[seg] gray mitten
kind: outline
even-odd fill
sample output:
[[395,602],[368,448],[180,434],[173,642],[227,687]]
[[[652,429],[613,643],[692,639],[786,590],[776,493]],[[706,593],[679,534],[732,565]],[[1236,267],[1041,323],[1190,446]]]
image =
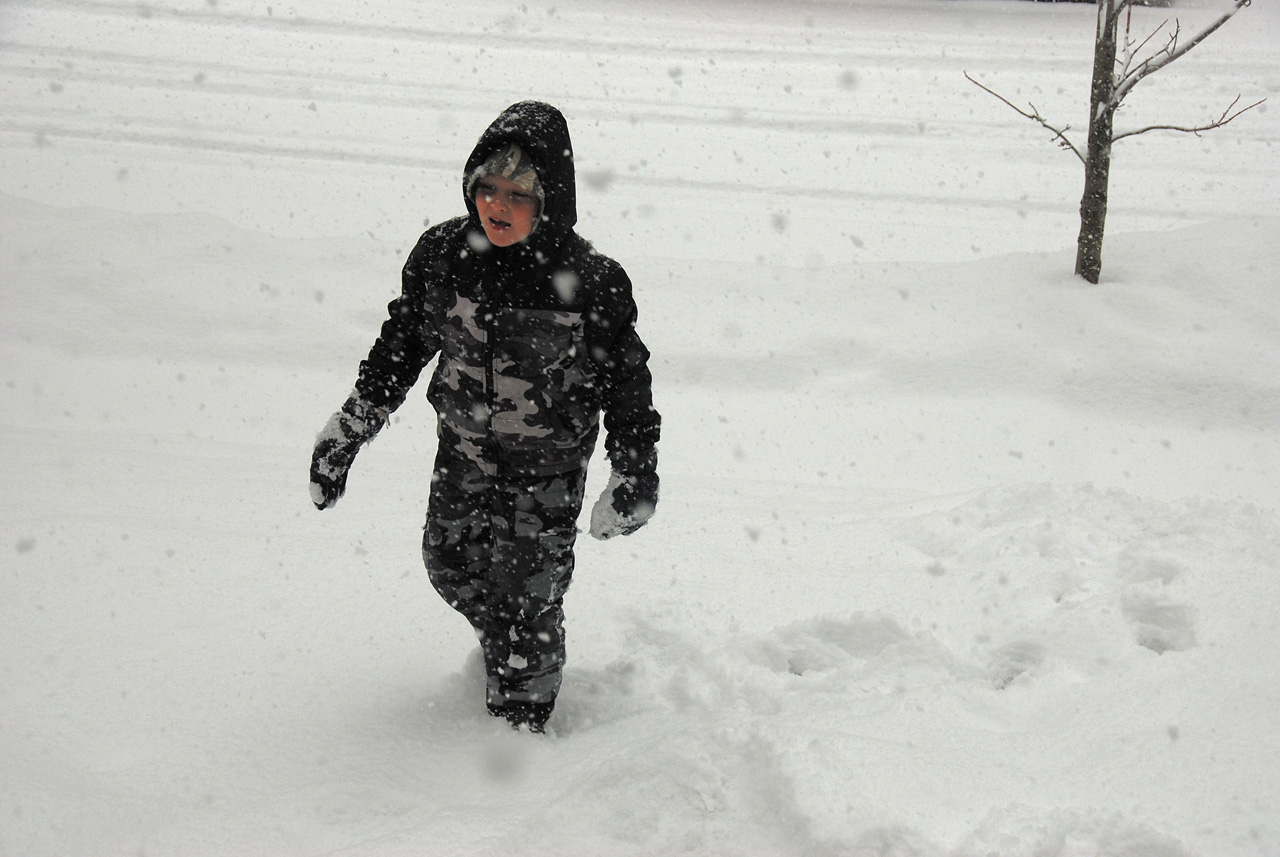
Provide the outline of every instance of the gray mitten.
[[618,535],[629,535],[642,527],[654,513],[657,504],[659,481],[656,470],[647,470],[627,477],[613,470],[606,487],[592,509],[590,534],[597,539],[606,540]]
[[360,447],[372,439],[387,421],[387,413],[353,394],[329,420],[317,437],[310,470],[310,495],[317,509],[328,509],[344,494],[349,469]]

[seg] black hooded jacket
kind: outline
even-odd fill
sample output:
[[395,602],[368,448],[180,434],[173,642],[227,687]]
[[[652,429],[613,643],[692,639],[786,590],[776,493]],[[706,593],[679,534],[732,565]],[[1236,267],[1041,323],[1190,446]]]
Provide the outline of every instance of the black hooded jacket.
[[[510,106],[484,132],[466,164],[462,182],[468,215],[442,223],[424,232],[403,268],[401,294],[388,305],[389,316],[367,358],[361,364],[355,394],[386,412],[398,408],[430,359],[440,355],[427,395],[439,415],[441,436],[488,469],[516,466],[549,474],[585,465],[595,445],[601,412],[607,433],[606,446],[614,470],[630,475],[654,466],[661,419],[653,407],[647,350],[635,330],[636,310],[630,282],[623,268],[576,234],[576,190],[572,148],[566,123],[558,109],[535,101]],[[526,240],[506,248],[495,247],[485,237],[473,200],[466,192],[472,174],[499,146],[517,143],[535,164],[545,198],[536,228]]]

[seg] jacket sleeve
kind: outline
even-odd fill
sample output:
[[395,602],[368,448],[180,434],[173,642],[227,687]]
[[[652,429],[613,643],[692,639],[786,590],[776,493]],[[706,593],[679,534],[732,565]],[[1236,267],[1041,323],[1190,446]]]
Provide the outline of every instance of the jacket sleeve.
[[355,389],[357,395],[375,407],[391,413],[401,405],[425,366],[440,349],[440,337],[433,310],[437,264],[441,258],[441,243],[438,228],[424,233],[402,268],[402,293],[388,304],[388,316],[366,359],[361,362]]
[[601,305],[592,312],[597,328],[597,342],[589,343],[601,368],[599,384],[604,424],[607,433],[605,448],[613,470],[625,476],[655,471],[656,467],[656,445],[660,436],[661,418],[653,404],[651,374],[647,364],[650,354],[636,330],[637,311],[629,278],[619,266],[603,283]]

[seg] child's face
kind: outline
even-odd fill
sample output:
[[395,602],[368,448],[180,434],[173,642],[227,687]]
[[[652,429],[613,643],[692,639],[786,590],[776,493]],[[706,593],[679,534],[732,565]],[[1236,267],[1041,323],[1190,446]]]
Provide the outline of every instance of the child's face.
[[506,247],[525,240],[532,233],[538,210],[538,199],[510,180],[498,175],[480,177],[476,184],[475,201],[480,221],[490,242],[499,247]]

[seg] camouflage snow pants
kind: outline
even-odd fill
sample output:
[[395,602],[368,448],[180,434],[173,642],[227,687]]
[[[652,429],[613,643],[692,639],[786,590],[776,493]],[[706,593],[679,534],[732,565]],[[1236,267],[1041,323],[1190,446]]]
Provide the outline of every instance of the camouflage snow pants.
[[469,620],[481,641],[487,673],[487,697],[490,707],[519,702],[553,702],[559,690],[565,655],[562,600],[573,575],[576,525],[585,486],[585,468],[554,476],[507,474],[500,480],[443,441],[436,458],[423,543],[424,559],[432,585],[447,602]]

